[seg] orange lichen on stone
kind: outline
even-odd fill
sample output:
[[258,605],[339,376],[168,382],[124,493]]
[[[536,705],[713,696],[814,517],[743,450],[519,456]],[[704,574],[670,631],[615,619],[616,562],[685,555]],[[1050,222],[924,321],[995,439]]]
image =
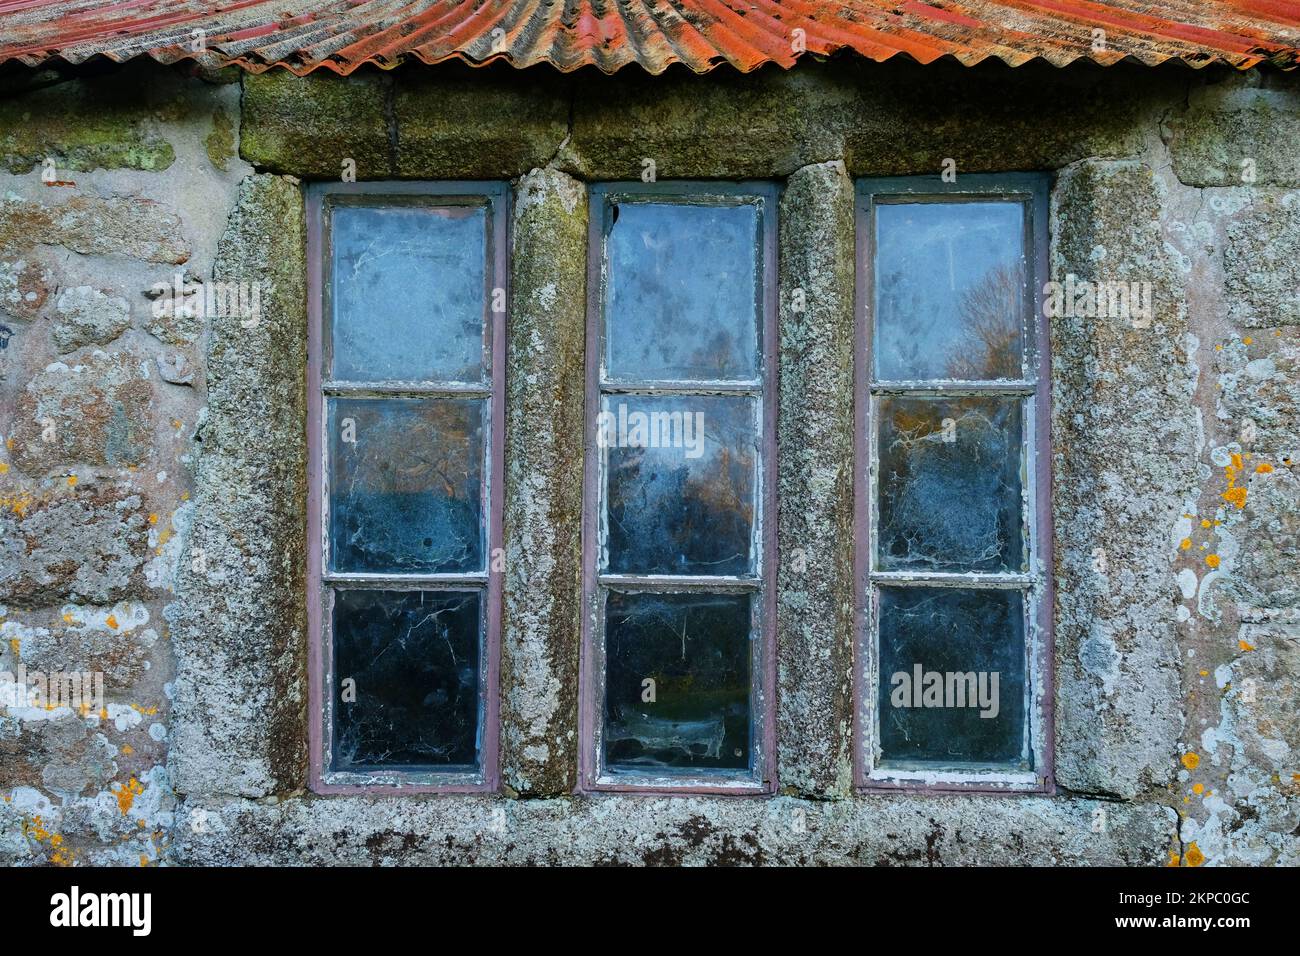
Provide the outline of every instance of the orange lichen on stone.
[[1257,465],[1255,469],[1255,473],[1262,474],[1272,473],[1274,470],[1273,466],[1266,462],[1264,462]]
[[1188,846],[1185,856],[1187,865],[1191,867],[1197,867],[1203,864],[1205,860],[1204,854],[1193,840]]
[[118,628],[118,622],[116,618],[113,614],[109,614],[106,620],[106,623],[109,628],[115,630]]
[[78,480],[76,475],[70,475],[67,479],[67,483],[69,487],[75,487]]
[[1180,548],[1183,550],[1187,550],[1191,548],[1192,542],[1190,538],[1183,538],[1180,543]]
[[143,792],[144,788],[135,777],[132,777],[127,785],[119,785],[116,794],[119,810],[125,816],[130,810],[136,797]]
[[1200,795],[1204,790],[1204,785],[1200,783],[1196,783],[1192,788],[1193,793]]
[[1253,651],[1256,649],[1247,642],[1243,640],[1239,640],[1239,650],[1246,652]]
[[1194,752],[1186,752],[1181,759],[1181,761],[1184,767],[1189,770],[1194,770],[1199,766],[1200,758],[1198,754]]
[[1210,554],[1205,557],[1205,562],[1210,568],[1215,569],[1219,567],[1221,562],[1219,556],[1216,554]]
[[30,493],[22,492],[17,494],[0,496],[0,507],[6,507],[20,518],[25,517],[27,512],[36,500]]

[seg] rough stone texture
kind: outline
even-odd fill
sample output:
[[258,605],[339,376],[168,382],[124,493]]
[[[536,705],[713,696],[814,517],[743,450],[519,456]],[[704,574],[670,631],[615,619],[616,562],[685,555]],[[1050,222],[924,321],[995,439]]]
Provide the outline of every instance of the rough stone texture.
[[253,165],[275,171],[289,171],[301,176],[338,179],[344,174],[344,160],[354,160],[357,179],[382,178],[396,174],[395,141],[390,139],[391,79],[367,70],[346,78],[316,73],[298,79],[285,71],[274,70],[259,74],[246,74],[243,80],[243,104],[240,135],[240,155]]
[[87,286],[79,286],[64,290],[58,298],[55,308],[57,319],[52,335],[59,353],[66,354],[86,345],[106,345],[119,336],[130,326],[130,307],[124,299]]
[[778,433],[778,501],[799,501],[799,508],[778,508],[777,640],[778,682],[777,752],[778,778],[783,791],[812,796],[847,796],[852,780],[852,706],[854,405],[843,398],[852,392],[854,311],[854,190],[842,162],[803,167],[790,177],[780,205],[780,382]]
[[[1164,862],[1174,838],[1173,813],[1168,808],[1077,800],[875,797],[852,801],[815,802],[782,797],[767,800],[632,797],[507,801],[489,798],[292,800],[269,805],[240,801],[186,805],[170,852],[176,863],[195,865],[246,863],[317,865],[375,864],[666,865],[848,865],[1009,865],[1153,864]],[[1104,809],[1107,822],[1101,833],[1093,830],[1096,810]],[[190,825],[198,813],[203,834]]]
[[[395,77],[391,113],[396,136],[397,174],[405,178],[511,178],[548,163],[566,136],[570,107],[563,79],[545,71],[533,75],[530,83],[522,87],[508,71],[453,66],[449,71],[403,71]],[[482,123],[485,111],[491,111],[492,123]]]
[[104,605],[141,592],[144,585],[142,572],[147,550],[146,518],[139,495],[122,496],[117,490],[105,487],[38,500],[20,510],[0,510],[0,602],[29,607],[65,601],[86,601]]
[[517,182],[514,208],[512,298],[507,346],[506,499],[504,538],[506,551],[502,648],[502,774],[505,785],[522,794],[561,794],[573,790],[578,759],[577,704],[581,591],[581,540],[585,367],[587,196],[583,185],[552,169],[536,169]]
[[53,363],[28,383],[17,405],[13,429],[13,463],[31,474],[43,473],[73,462],[119,467],[141,464],[150,443],[152,387],[148,362],[140,355],[127,352],[107,353],[97,351],[78,364]]
[[14,173],[25,173],[52,160],[59,179],[65,171],[85,171],[98,168],[167,169],[175,159],[174,149],[159,132],[137,87],[109,82],[90,84],[66,81],[0,100],[0,164]]
[[1280,325],[1300,325],[1300,194],[1292,192],[1281,196],[1264,195],[1235,216],[1227,228],[1228,244],[1224,250],[1225,296],[1231,320],[1248,328],[1262,328]]
[[1168,118],[1165,131],[1176,176],[1185,184],[1195,186],[1300,186],[1300,153],[1281,144],[1300,142],[1300,104],[1290,87],[1280,84],[1278,89],[1261,88],[1261,75],[1253,72],[1244,76],[1218,75],[1196,82],[1183,107]]
[[177,793],[261,796],[302,786],[305,772],[305,509],[292,503],[306,501],[304,423],[305,407],[306,276],[303,198],[295,181],[273,176],[253,176],[243,183],[219,250],[214,280],[262,283],[261,320],[250,329],[232,318],[215,324],[208,353],[208,417],[201,429],[194,518],[176,586],[177,602],[168,611],[177,668],[174,718],[169,767]]
[[1189,360],[1184,278],[1177,255],[1161,233],[1163,187],[1146,164],[1134,161],[1087,161],[1063,171],[1052,198],[1052,278],[1061,282],[1068,273],[1090,282],[1152,282],[1155,318],[1147,329],[1118,318],[1063,317],[1053,320],[1053,499],[1056,549],[1057,781],[1070,789],[1132,798],[1171,781],[1182,723],[1176,629],[1172,613],[1176,592],[1169,570],[1169,534],[1196,488],[1198,419],[1191,402],[1196,370]]
[[182,233],[179,217],[171,210],[153,200],[131,197],[100,197],[77,194],[60,204],[49,205],[12,196],[0,197],[0,254],[24,248],[34,237],[41,243],[60,246],[85,255],[118,255],[152,262],[178,264],[188,261],[191,250]]
[[12,316],[29,321],[37,317],[51,292],[53,276],[48,266],[42,262],[20,258],[0,262],[0,314],[7,313]]

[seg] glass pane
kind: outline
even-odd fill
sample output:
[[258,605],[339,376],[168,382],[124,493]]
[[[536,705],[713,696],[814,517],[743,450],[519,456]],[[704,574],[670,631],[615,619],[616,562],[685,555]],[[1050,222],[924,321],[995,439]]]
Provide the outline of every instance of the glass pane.
[[607,567],[611,573],[703,574],[744,574],[754,569],[753,539],[757,455],[756,400],[750,397],[660,396],[604,396],[597,438],[607,453]]
[[481,399],[352,399],[328,398],[328,433],[330,472],[330,569],[339,572],[406,573],[472,572],[484,570],[484,520],[482,496],[486,401]]
[[1019,399],[979,398],[909,398],[881,397],[877,399],[879,421],[878,460],[878,569],[926,572],[1024,572],[1028,570],[1022,518],[1021,471],[1021,404]]
[[604,739],[606,767],[652,771],[660,768],[747,769],[750,761],[750,596],[746,594],[664,594],[608,592],[606,602],[606,689]]
[[1025,281],[1023,205],[1011,202],[879,203],[876,207],[875,294],[875,329],[873,346],[877,378],[885,380],[1019,378],[1022,373],[1022,325]]
[[403,380],[481,381],[485,375],[487,219],[485,207],[356,206],[338,205],[332,211],[332,309],[333,379],[363,382]]
[[966,764],[1021,764],[1025,713],[1025,649],[1022,594],[1018,591],[941,588],[882,588],[879,593],[879,743],[883,762],[890,764],[929,763],[957,767]]
[[619,380],[750,380],[758,375],[758,287],[759,278],[758,212],[754,204],[719,206],[640,202],[618,204],[610,214],[615,218],[607,239],[608,267],[606,317],[607,376]]
[[480,593],[368,590],[336,590],[333,617],[334,649],[334,770],[413,767],[472,767],[478,764],[480,617]]

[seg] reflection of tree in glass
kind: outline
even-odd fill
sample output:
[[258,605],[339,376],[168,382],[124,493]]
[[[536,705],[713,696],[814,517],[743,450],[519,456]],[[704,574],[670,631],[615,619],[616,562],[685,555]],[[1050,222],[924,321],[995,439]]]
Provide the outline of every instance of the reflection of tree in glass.
[[1021,318],[1024,288],[1023,271],[1018,263],[1008,263],[993,268],[963,294],[959,308],[964,335],[963,348],[954,352],[947,365],[946,377],[964,380],[984,380],[1019,376],[1021,372]]
[[419,570],[470,571],[481,566],[482,401],[353,400],[337,406],[336,418],[355,418],[356,443],[336,443],[332,453],[334,474],[331,514],[336,569],[364,571]]
[[965,571],[1007,571],[1023,569],[1019,515],[1020,495],[1018,442],[1019,416],[1016,403],[982,397],[937,399],[890,398],[881,402],[879,465],[878,541],[881,567],[892,570]]
[[641,573],[743,573],[748,570],[750,537],[754,516],[754,456],[751,448],[710,444],[704,456],[689,463],[670,464],[683,458],[681,449],[620,449],[611,459],[609,515],[611,563],[615,569]]

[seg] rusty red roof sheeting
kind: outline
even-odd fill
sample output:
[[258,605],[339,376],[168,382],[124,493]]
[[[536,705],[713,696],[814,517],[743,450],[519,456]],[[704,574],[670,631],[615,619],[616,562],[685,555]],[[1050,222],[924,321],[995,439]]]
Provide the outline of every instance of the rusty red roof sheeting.
[[1174,58],[1196,67],[1217,63],[1244,69],[1266,62],[1288,70],[1300,64],[1300,2],[1285,0],[971,0],[447,0],[0,0],[0,60],[35,65],[56,56],[75,64],[99,54],[120,62],[144,54],[164,63],[190,58],[211,66],[235,64],[256,73],[279,65],[301,75],[323,68],[345,75],[369,62],[386,68],[412,57],[430,64],[458,58],[476,65],[502,60],[521,68],[546,62],[566,73],[589,65],[609,74],[633,62],[655,75],[677,62],[701,74],[724,62],[746,72],[769,62],[791,67],[803,51],[823,56],[847,48],[878,62],[903,53],[924,64],[947,55],[969,66],[992,56],[1014,66],[1040,58],[1060,67],[1083,57],[1105,65],[1130,57],[1150,66]]

